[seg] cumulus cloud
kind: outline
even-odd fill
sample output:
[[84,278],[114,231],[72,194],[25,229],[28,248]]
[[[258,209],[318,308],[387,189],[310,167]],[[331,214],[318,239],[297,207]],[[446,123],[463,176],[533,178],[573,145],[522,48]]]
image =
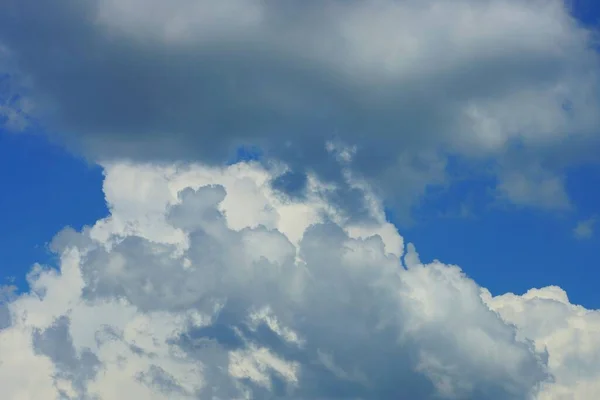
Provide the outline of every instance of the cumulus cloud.
[[[368,181],[389,200],[407,209],[423,194],[427,186],[448,181],[447,158],[456,155],[476,165],[492,164],[498,181],[498,195],[519,204],[555,209],[569,206],[562,175],[563,168],[576,162],[596,160],[589,143],[597,144],[599,74],[599,58],[593,47],[595,33],[577,23],[564,0],[383,0],[341,1],[177,0],[167,3],[157,0],[68,0],[53,4],[31,0],[1,0],[0,39],[14,67],[12,73],[25,81],[33,115],[70,145],[94,159],[197,160],[215,165],[228,159],[237,146],[248,144],[261,147],[267,158],[283,161],[299,176],[310,172],[329,182],[344,183],[342,168],[332,158],[326,143],[354,149],[344,166]],[[344,187],[336,198],[350,209],[356,204],[341,199],[353,198]],[[505,161],[525,152],[526,168]]]
[[551,400],[558,399],[589,399],[596,398],[600,392],[600,372],[596,366],[600,360],[600,310],[587,310],[581,306],[571,304],[565,291],[558,287],[553,286],[540,289],[532,289],[523,295],[506,294],[492,298],[489,294],[483,295],[487,302],[506,322],[517,326],[519,334],[534,340],[536,349],[548,352],[548,365],[554,376],[553,384],[546,384],[539,398]]
[[3,301],[7,321],[0,326],[0,385],[6,399],[264,399],[269,398],[312,399],[471,398],[494,399],[589,399],[599,396],[600,313],[571,304],[561,288],[534,289],[522,296],[510,294],[494,297],[465,275],[458,266],[421,262],[414,245],[405,243],[394,227],[384,219],[381,202],[364,184],[360,190],[372,216],[357,223],[327,201],[328,185],[310,174],[304,198],[286,199],[271,187],[272,173],[257,164],[238,164],[225,168],[191,165],[157,166],[149,164],[107,163],[104,190],[111,214],[79,232],[68,228],[56,236],[51,246],[60,256],[60,270],[36,265],[28,276],[30,291]]

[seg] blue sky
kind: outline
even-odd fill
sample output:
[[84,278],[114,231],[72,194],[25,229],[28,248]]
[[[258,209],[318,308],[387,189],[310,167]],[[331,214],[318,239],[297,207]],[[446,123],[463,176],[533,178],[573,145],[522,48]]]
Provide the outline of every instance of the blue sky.
[[[575,207],[573,212],[556,213],[520,208],[514,206],[494,207],[474,207],[473,216],[461,217],[458,213],[460,203],[457,191],[468,191],[484,197],[488,182],[469,183],[448,190],[432,201],[426,201],[419,211],[422,220],[403,231],[407,240],[414,241],[424,261],[437,258],[444,262],[460,265],[473,279],[497,294],[507,292],[523,293],[530,288],[556,284],[566,290],[572,302],[595,308],[600,307],[600,295],[597,290],[596,283],[598,276],[598,258],[600,246],[600,237],[597,232],[592,237],[584,239],[576,237],[572,231],[578,222],[598,213],[600,201],[600,167],[587,167],[574,170],[569,174],[567,186]],[[437,211],[449,209],[453,213],[442,219],[433,217]]]
[[572,0],[573,8],[572,8],[574,16],[584,23],[591,26],[596,26],[600,25],[600,5],[597,1],[593,0]]
[[[593,284],[600,277],[598,260],[600,245],[600,234],[594,234],[588,239],[576,238],[572,231],[578,222],[600,213],[600,168],[592,166],[569,170],[567,178],[568,192],[575,206],[575,211],[565,213],[547,212],[512,206],[490,207],[486,197],[490,182],[478,180],[455,185],[428,199],[417,208],[415,223],[400,230],[406,239],[415,243],[424,260],[439,259],[445,262],[458,264],[479,283],[496,294],[509,291],[522,292],[530,288],[554,284],[566,289],[573,302],[596,308],[600,307],[600,295]],[[77,228],[92,223],[107,213],[101,189],[102,175],[100,168],[91,166],[58,146],[51,144],[41,136],[0,132],[0,181],[2,188],[0,200],[0,253],[2,261],[0,276],[15,277],[18,285],[24,287],[24,275],[34,262],[53,263],[52,259],[45,246],[55,233],[67,225]],[[600,20],[600,4],[591,0],[579,0],[575,3],[575,15],[587,24],[597,25]],[[465,193],[469,193],[474,202],[466,205],[471,215],[458,216]],[[244,159],[249,153],[242,150],[237,156]]]
[[103,177],[101,169],[73,156],[60,147],[49,143],[43,136],[26,134],[16,134],[0,131],[0,183],[2,190],[0,197],[0,253],[2,258],[1,273],[2,277],[14,277],[17,285],[23,290],[25,283],[25,275],[34,262],[54,264],[54,260],[46,245],[58,231],[67,225],[79,229],[86,224],[91,224],[107,214],[101,187]]

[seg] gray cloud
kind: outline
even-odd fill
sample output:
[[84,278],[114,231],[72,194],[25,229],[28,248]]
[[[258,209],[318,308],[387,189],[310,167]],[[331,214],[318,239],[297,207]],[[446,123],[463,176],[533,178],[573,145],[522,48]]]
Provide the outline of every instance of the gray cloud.
[[[341,168],[326,149],[328,140],[355,148],[355,154],[345,166],[366,179],[405,211],[423,194],[427,185],[446,181],[446,157],[456,154],[475,163],[498,161],[499,193],[512,202],[548,208],[563,208],[568,202],[561,180],[562,168],[583,157],[580,153],[596,140],[598,97],[598,56],[590,46],[593,33],[582,28],[571,16],[562,0],[467,0],[315,2],[236,0],[217,2],[178,0],[165,5],[160,1],[69,0],[54,4],[25,0],[2,0],[3,13],[0,19],[0,40],[6,48],[15,75],[24,78],[35,117],[70,146],[94,159],[195,160],[216,164],[226,161],[240,144],[261,146],[267,158],[284,161],[298,175],[310,171],[341,185],[344,181]],[[543,172],[530,175],[501,161],[514,151],[515,145],[527,149],[534,165],[543,165]],[[540,190],[560,195],[550,202],[532,195]]]
[[597,221],[597,217],[592,217],[585,220],[580,221],[573,230],[573,233],[577,239],[587,239],[591,238],[594,234],[594,229]]

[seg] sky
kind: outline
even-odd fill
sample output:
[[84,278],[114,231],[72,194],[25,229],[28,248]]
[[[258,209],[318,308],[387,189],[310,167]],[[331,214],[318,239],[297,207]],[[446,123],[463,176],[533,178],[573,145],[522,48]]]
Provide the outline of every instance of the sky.
[[600,244],[600,56],[597,45],[600,5],[590,0],[457,0],[270,3],[253,0],[229,0],[218,6],[207,0],[178,0],[168,9],[159,0],[65,2],[55,8],[29,0],[0,0],[0,58],[0,387],[7,387],[8,399],[51,398],[61,399],[174,398],[383,398],[588,399],[600,397],[600,301],[598,259]]
[[[418,244],[422,255],[428,259],[437,258],[445,262],[459,265],[477,281],[482,283],[494,293],[514,292],[521,293],[532,287],[557,285],[567,290],[572,302],[597,309],[600,298],[593,282],[598,273],[596,259],[600,242],[593,223],[600,199],[600,170],[597,166],[574,169],[568,176],[567,187],[576,208],[571,212],[556,214],[504,205],[477,206],[476,200],[464,203],[457,195],[455,191],[473,193],[473,198],[484,197],[488,182],[468,183],[445,192],[422,205],[418,212],[424,220],[403,231],[408,238]],[[590,228],[589,234],[577,235],[577,226],[589,222]]]
[[2,256],[2,276],[6,278],[10,277],[20,288],[26,288],[25,276],[34,263],[41,263],[55,265],[56,261],[46,245],[52,237],[66,226],[71,226],[79,230],[86,224],[91,224],[108,213],[101,188],[103,177],[100,167],[88,164],[82,159],[68,153],[59,146],[51,144],[45,137],[37,135],[16,135],[3,131],[0,135],[0,161],[2,165],[0,179],[1,184],[4,189],[1,198],[2,243],[0,249]]

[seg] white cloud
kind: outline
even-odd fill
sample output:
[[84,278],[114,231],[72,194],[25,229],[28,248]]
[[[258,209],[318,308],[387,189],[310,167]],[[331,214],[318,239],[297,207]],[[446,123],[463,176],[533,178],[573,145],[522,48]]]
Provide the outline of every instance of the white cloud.
[[585,220],[578,222],[578,223],[573,230],[573,233],[577,239],[587,239],[591,238],[594,234],[594,227],[597,221],[597,217],[592,217]]
[[[33,0],[2,0],[5,11],[0,17],[0,39],[18,67],[12,75],[27,78],[37,117],[54,132],[60,132],[71,146],[96,159],[178,160],[191,159],[216,164],[228,159],[236,147],[243,143],[262,147],[270,159],[280,160],[301,173],[308,170],[339,184],[343,180],[339,165],[330,157],[325,144],[337,140],[355,150],[346,168],[368,179],[386,198],[408,209],[425,191],[427,185],[446,181],[447,156],[456,155],[468,161],[496,164],[501,196],[523,205],[563,209],[569,202],[561,179],[564,168],[589,155],[590,143],[598,142],[599,58],[592,45],[595,33],[577,24],[564,0],[383,0],[343,1],[173,0],[167,6],[160,0],[122,0],[64,1],[50,6]],[[502,161],[520,151],[541,170],[527,175]],[[360,209],[351,196],[339,195],[339,204]]]
[[[520,297],[510,294],[494,297],[463,274],[460,268],[436,262],[423,264],[411,244],[402,263],[403,238],[385,221],[378,207],[372,207],[371,226],[346,218],[324,200],[322,184],[313,177],[305,200],[283,200],[269,185],[270,173],[255,164],[240,164],[224,168],[113,163],[106,166],[105,192],[112,214],[81,232],[63,231],[52,243],[61,256],[60,272],[38,267],[29,276],[31,291],[8,301],[11,322],[0,330],[0,384],[5,399],[56,398],[113,400],[123,398],[167,399],[250,398],[414,398],[557,399],[564,398],[585,400],[599,396],[599,312],[572,305],[561,288],[535,289]],[[376,206],[378,199],[363,186],[364,194]]]
[[600,326],[600,310],[587,310],[580,306],[571,304],[565,292],[557,287],[548,287],[543,289],[532,289],[522,296],[507,294],[487,300],[491,307],[497,311],[506,322],[516,325],[520,334],[533,340],[538,350],[548,352],[548,364],[554,375],[554,383],[546,384],[539,398],[551,400],[560,399],[595,399],[600,393]]

